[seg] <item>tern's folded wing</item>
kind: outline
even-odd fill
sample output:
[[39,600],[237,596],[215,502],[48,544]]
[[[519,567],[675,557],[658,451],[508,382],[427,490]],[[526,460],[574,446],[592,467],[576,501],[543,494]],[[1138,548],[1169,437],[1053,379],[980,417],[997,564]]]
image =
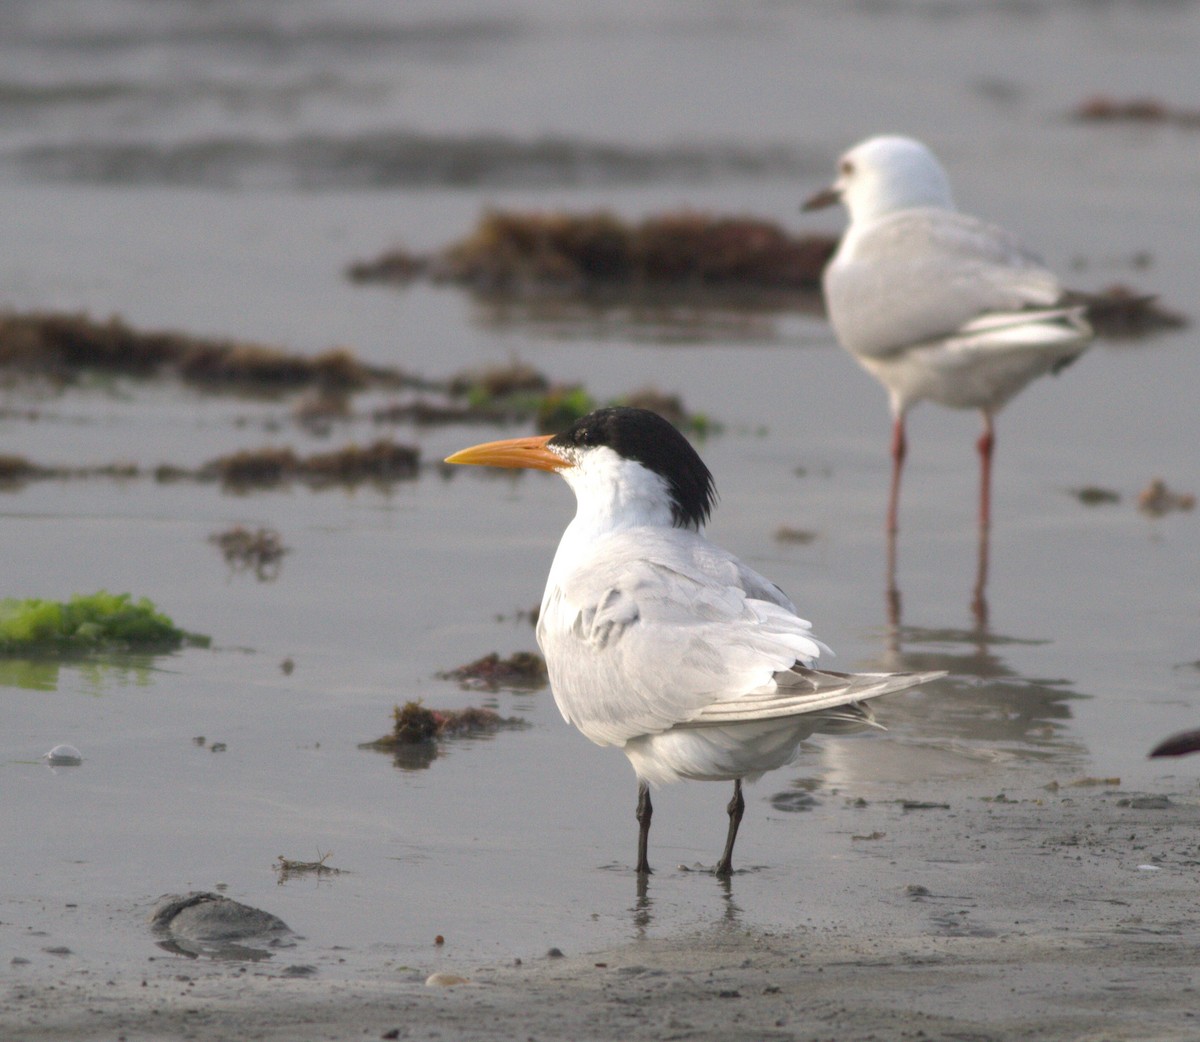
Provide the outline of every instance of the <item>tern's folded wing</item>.
[[555,697],[564,716],[595,742],[618,745],[637,735],[658,733],[696,718],[710,706],[777,689],[776,674],[785,673],[798,662],[809,667],[826,648],[813,636],[810,623],[796,615],[789,601],[777,588],[699,536],[677,529],[655,534],[641,529],[636,537],[608,536],[575,572],[546,594],[537,634],[545,654]]

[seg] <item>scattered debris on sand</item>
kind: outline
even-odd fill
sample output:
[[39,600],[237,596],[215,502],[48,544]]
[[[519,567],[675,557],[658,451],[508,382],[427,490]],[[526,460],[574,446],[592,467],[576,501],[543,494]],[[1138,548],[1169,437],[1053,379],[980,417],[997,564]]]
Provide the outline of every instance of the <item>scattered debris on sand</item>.
[[1195,507],[1196,497],[1190,493],[1180,493],[1170,490],[1162,478],[1154,478],[1140,494],[1138,500],[1138,507],[1140,511],[1152,517],[1161,517],[1173,511],[1190,511]]
[[1145,98],[1118,99],[1105,95],[1094,95],[1081,102],[1072,112],[1073,119],[1089,122],[1126,122],[1167,124],[1190,128],[1200,128],[1200,109],[1185,109],[1173,107],[1157,99]]
[[838,242],[829,235],[793,236],[769,221],[748,216],[721,216],[686,210],[656,215],[632,224],[605,210],[579,214],[560,212],[489,211],[484,213],[473,233],[431,257],[418,257],[399,250],[348,267],[347,276],[355,282],[406,282],[418,277],[460,285],[485,294],[537,295],[547,293],[583,294],[618,291],[626,296],[657,292],[818,293],[821,273]]
[[1121,778],[1116,776],[1084,776],[1070,781],[1061,783],[1054,779],[1043,787],[1048,791],[1057,792],[1062,788],[1092,788],[1096,787],[1107,788],[1119,787],[1121,783]]
[[140,377],[174,375],[186,383],[202,388],[277,391],[312,387],[332,392],[409,386],[414,381],[397,370],[366,365],[345,348],[335,348],[311,357],[293,354],[277,347],[227,339],[200,338],[172,331],[138,331],[115,315],[102,323],[86,315],[49,312],[0,312],[0,368],[51,377],[64,382],[74,379],[80,371],[96,370]]
[[499,686],[540,687],[549,682],[545,660],[540,654],[533,652],[516,652],[503,660],[495,651],[471,663],[437,674],[442,679],[458,680],[468,687],[482,687],[494,690]]
[[272,866],[279,876],[278,882],[281,886],[290,876],[310,874],[320,877],[328,875],[337,875],[342,874],[343,870],[326,864],[328,860],[332,855],[332,850],[321,855],[318,849],[318,858],[314,861],[293,860],[278,854],[276,862]]
[[94,594],[74,596],[65,602],[37,599],[0,599],[0,655],[56,654],[95,651],[141,651],[166,652],[184,645],[207,646],[210,638],[181,630],[146,598],[134,601],[130,594],[112,594],[102,590]]
[[253,531],[238,525],[226,530],[210,535],[209,540],[220,548],[225,560],[234,571],[253,571],[260,580],[270,580],[277,577],[283,556],[290,550],[285,546],[278,531],[270,528],[259,528]]

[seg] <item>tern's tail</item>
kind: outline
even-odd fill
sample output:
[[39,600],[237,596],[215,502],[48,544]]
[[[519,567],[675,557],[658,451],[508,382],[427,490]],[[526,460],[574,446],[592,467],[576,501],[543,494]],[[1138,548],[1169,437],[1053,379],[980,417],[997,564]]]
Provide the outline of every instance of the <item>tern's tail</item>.
[[946,675],[944,670],[915,673],[847,673],[809,668],[798,664],[791,669],[775,674],[776,690],[746,695],[708,705],[687,726],[698,726],[777,718],[823,712],[910,688]]

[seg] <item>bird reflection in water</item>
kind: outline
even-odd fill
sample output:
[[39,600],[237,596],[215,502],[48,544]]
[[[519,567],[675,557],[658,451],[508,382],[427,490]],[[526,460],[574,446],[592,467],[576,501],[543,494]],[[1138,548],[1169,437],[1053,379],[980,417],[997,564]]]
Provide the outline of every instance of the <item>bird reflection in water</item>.
[[950,674],[919,692],[889,701],[887,727],[894,733],[908,733],[921,740],[987,743],[991,755],[1002,751],[1021,757],[1034,757],[1076,762],[1086,758],[1086,749],[1067,734],[1071,701],[1088,696],[1072,690],[1069,679],[1024,676],[1005,662],[1000,648],[1048,644],[1048,639],[1012,637],[995,633],[990,626],[986,590],[989,566],[988,527],[979,526],[975,577],[969,604],[971,623],[967,628],[906,626],[902,619],[902,599],[897,572],[898,550],[896,533],[888,533],[885,596],[886,615],[885,650],[876,667],[910,670],[946,670]]
[[[970,608],[976,630],[987,632],[989,609],[986,592],[989,572],[990,548],[990,526],[982,523],[978,526],[976,572],[971,597]],[[894,631],[900,630],[902,609],[901,596],[897,577],[898,569],[898,532],[889,528],[886,534],[886,570],[885,599],[888,627]]]
[[[637,874],[635,904],[629,909],[635,940],[641,941],[646,939],[654,919],[654,900],[650,893],[650,887],[653,876],[649,874]],[[741,923],[742,909],[733,897],[733,880],[731,876],[716,876],[715,881],[721,901],[721,925],[732,926]],[[711,877],[708,872],[695,874],[702,877],[706,883]]]

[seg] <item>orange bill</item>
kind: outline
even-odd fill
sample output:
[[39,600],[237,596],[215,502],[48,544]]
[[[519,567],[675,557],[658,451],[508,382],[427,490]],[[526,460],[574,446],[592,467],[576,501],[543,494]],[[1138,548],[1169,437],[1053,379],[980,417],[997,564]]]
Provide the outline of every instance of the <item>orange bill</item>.
[[537,469],[551,471],[558,471],[570,465],[565,459],[548,449],[547,444],[554,435],[545,435],[501,440],[484,443],[461,450],[446,458],[445,462],[450,464],[481,465],[508,468]]

